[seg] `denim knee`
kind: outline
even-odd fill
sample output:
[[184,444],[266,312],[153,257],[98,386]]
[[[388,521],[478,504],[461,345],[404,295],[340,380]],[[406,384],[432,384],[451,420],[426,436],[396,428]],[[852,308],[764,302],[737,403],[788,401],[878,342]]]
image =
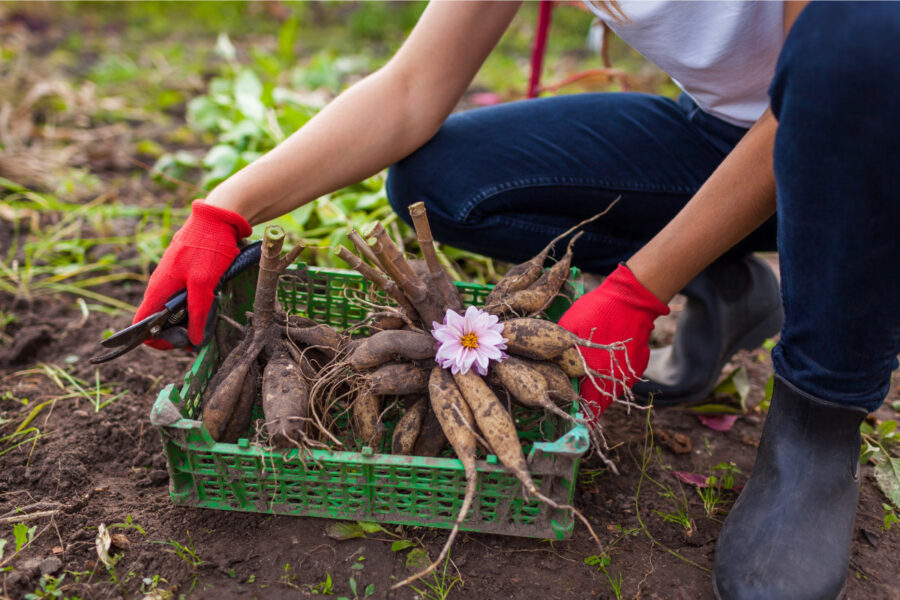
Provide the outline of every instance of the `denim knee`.
[[465,172],[464,164],[465,150],[464,141],[455,140],[453,136],[447,133],[448,124],[445,123],[431,140],[408,156],[389,167],[385,190],[390,204],[394,210],[407,224],[411,224],[408,206],[420,201],[425,202],[430,214],[439,219],[456,220],[456,207],[469,194],[464,188],[465,173],[454,174],[454,165],[458,165]]
[[385,188],[388,201],[394,211],[402,220],[411,225],[411,218],[408,211],[409,205],[413,204],[417,195],[414,190],[421,189],[415,180],[415,170],[403,166],[402,161],[389,167]]
[[788,93],[798,103],[820,103],[825,99],[832,108],[842,108],[857,113],[865,111],[867,106],[884,108],[884,102],[896,99],[897,80],[900,76],[900,62],[890,48],[894,47],[900,25],[900,4],[892,2],[812,2],[801,12],[788,35],[778,61],[770,92],[773,113],[779,119]]

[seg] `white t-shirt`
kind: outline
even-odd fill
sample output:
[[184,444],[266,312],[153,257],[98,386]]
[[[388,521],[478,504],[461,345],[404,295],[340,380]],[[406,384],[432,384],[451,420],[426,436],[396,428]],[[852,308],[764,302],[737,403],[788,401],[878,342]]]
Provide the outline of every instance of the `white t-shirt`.
[[619,6],[632,22],[619,23],[589,2],[587,6],[621,38],[668,74],[703,110],[732,124],[749,127],[762,115],[769,102],[767,92],[783,42],[783,3],[779,1],[677,1],[621,0]]

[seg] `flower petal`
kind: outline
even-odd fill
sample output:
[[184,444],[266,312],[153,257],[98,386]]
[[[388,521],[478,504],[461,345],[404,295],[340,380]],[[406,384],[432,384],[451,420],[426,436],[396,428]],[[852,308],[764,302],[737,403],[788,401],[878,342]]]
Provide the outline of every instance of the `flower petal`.
[[477,353],[473,350],[465,347],[463,356],[460,362],[461,373],[466,373],[470,369],[477,358]]
[[467,321],[472,322],[477,318],[482,311],[474,306],[469,306],[465,312],[464,317]]
[[489,362],[489,357],[483,353],[476,353],[476,357],[475,362],[476,371],[481,375],[486,375]]
[[447,327],[441,326],[441,327],[432,331],[432,336],[437,340],[442,343],[448,343],[452,341],[459,342],[460,336],[456,335]]
[[436,359],[456,361],[458,359],[460,352],[463,348],[458,341],[452,341],[441,345],[441,346],[437,351],[435,357]]
[[493,314],[485,312],[482,312],[481,318],[480,322],[481,326],[488,328],[492,328],[498,324],[499,324],[499,317]]
[[488,345],[495,346],[505,342],[505,339],[498,333],[492,330],[489,330],[482,332],[478,335],[478,339],[479,345]]
[[481,355],[485,356],[488,359],[492,359],[496,360],[500,358],[502,354],[501,350],[495,346],[481,346],[479,349]]
[[466,323],[464,317],[463,317],[451,309],[448,309],[445,318],[448,327],[455,332],[459,332],[460,336],[464,334],[465,326]]

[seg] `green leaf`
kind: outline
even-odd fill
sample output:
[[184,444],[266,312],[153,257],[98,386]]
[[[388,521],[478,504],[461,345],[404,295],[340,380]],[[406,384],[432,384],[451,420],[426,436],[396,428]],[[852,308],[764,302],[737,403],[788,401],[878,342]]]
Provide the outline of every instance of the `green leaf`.
[[884,513],[883,520],[883,530],[889,531],[894,523],[900,522],[900,519],[894,511],[894,508],[888,504],[882,503]]
[[206,96],[200,96],[188,102],[187,107],[187,118],[189,123],[202,131],[213,131],[219,123],[219,119],[224,116],[222,108],[216,103]]
[[[29,528],[25,524],[20,522],[15,525],[13,529],[14,538],[15,540],[16,552],[19,552],[22,548],[29,540]],[[33,535],[33,529],[30,534]]]
[[746,411],[745,401],[749,393],[750,387],[749,378],[746,369],[742,366],[733,371],[714,390],[714,395],[723,395],[730,396],[738,400],[742,411]]
[[235,169],[239,158],[239,154],[237,150],[231,146],[226,144],[219,144],[212,147],[203,160],[203,165],[210,170],[204,178],[204,186],[208,183],[216,183],[230,176]]
[[428,567],[431,561],[426,550],[422,548],[415,548],[408,553],[405,563],[406,567],[410,568],[421,569]]
[[293,211],[288,215],[298,227],[304,227],[309,220],[315,207],[314,203],[308,203]]
[[295,15],[290,16],[281,27],[278,34],[278,49],[281,59],[286,62],[292,61],[294,54],[294,46],[296,42],[299,23]]
[[233,86],[231,78],[221,77],[217,77],[210,80],[208,87],[208,96],[217,102],[221,102],[225,106],[230,106],[231,102]]
[[261,99],[263,87],[257,76],[250,69],[243,69],[234,82],[234,95],[237,107],[243,115],[250,119],[261,123],[265,117],[265,107]]
[[228,35],[223,32],[218,35],[215,47],[215,53],[227,61],[234,61],[236,57],[236,51]]
[[364,591],[364,598],[367,598],[374,595],[375,591],[375,584],[373,583],[369,583],[371,584],[367,585]]
[[900,458],[896,458],[889,456],[885,456],[879,461],[874,470],[876,481],[887,498],[892,502],[894,506],[900,508]]
[[897,422],[893,420],[887,420],[880,423],[877,429],[879,436],[884,437],[889,437],[897,428]]
[[397,540],[392,543],[390,548],[392,552],[398,552],[414,546],[417,544],[410,540],[403,540]]
[[768,411],[771,404],[772,396],[774,392],[774,374],[768,378],[765,388],[764,393],[764,398],[760,404],[760,408],[764,411]]
[[219,137],[219,141],[224,142],[242,145],[246,145],[252,140],[258,141],[266,135],[258,123],[250,120],[245,120],[240,122],[232,128]]
[[372,534],[386,531],[380,524],[372,522],[357,522],[364,532]]
[[352,592],[354,596],[357,596],[357,585],[355,579],[351,576],[349,580],[349,585]]
[[343,541],[351,539],[365,537],[366,533],[357,523],[339,522],[334,522],[329,524],[326,530],[326,535],[331,538],[339,541]]

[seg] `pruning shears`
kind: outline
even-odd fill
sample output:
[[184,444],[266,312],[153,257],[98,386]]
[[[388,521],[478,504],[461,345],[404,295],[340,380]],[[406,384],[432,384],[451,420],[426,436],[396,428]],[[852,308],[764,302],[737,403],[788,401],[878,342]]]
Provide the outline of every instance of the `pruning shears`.
[[[184,347],[190,345],[184,325],[187,319],[187,290],[183,289],[167,301],[161,310],[115,333],[100,342],[102,347],[114,349],[109,352],[91,358],[89,363],[98,364],[112,360],[132,350],[149,338],[161,337],[176,347]],[[261,242],[257,241],[243,248],[223,275],[216,288],[216,294],[223,285],[248,268],[259,263],[261,251]],[[215,303],[211,310],[215,310]]]

